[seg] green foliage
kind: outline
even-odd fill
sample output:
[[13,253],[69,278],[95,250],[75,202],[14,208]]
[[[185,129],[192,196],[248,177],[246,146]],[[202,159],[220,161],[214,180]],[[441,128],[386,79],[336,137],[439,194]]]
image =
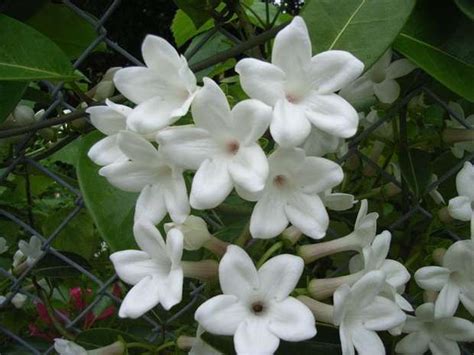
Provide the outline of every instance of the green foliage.
[[415,0],[311,0],[306,2],[301,15],[306,21],[312,42],[314,52],[318,53],[326,50],[337,49],[349,51],[364,62],[366,70],[386,51],[400,31],[407,20],[415,4]]
[[20,100],[24,93],[28,84],[27,82],[16,82],[0,81],[0,122],[1,124],[14,109]]
[[[60,279],[73,278],[77,279],[82,273],[73,265],[71,265],[60,258],[48,252],[38,263],[33,271],[33,275],[37,277],[45,277],[55,279]],[[78,255],[74,253],[68,252],[61,252],[62,255],[66,257],[73,262],[79,265],[85,269],[90,270],[91,266],[85,259]]]
[[93,349],[109,345],[121,339],[122,339],[128,342],[135,342],[140,340],[126,332],[111,328],[95,328],[81,332],[75,340],[79,344],[87,349]]
[[0,15],[0,80],[40,80],[44,79],[55,80],[72,80],[76,78],[68,58],[56,44],[42,34],[32,28],[5,15]]
[[174,18],[172,24],[171,28],[176,45],[180,47],[193,37],[199,34],[212,28],[213,26],[213,21],[211,20],[206,21],[203,25],[198,28],[197,29],[195,25],[192,20],[184,11],[179,9],[176,13]]
[[473,21],[474,21],[474,2],[473,2],[470,0],[454,0],[454,1],[460,10],[468,17]]
[[[210,4],[216,1],[204,0],[174,0],[177,6],[187,14],[191,19],[197,28],[201,27],[205,22],[211,18],[210,14],[210,10],[215,7]],[[219,3],[219,1],[216,2]]]
[[425,151],[417,149],[411,149],[405,154],[404,152],[400,157],[400,167],[402,176],[416,197],[421,197],[429,183],[430,183],[431,173],[430,154]]
[[133,218],[135,203],[137,198],[137,194],[120,191],[110,185],[106,180],[98,174],[99,167],[97,166],[88,158],[87,153],[92,145],[103,137],[101,133],[96,131],[89,134],[83,138],[77,168],[77,172],[80,188],[82,192],[85,203],[102,237],[108,244],[113,251],[136,248],[132,232]]

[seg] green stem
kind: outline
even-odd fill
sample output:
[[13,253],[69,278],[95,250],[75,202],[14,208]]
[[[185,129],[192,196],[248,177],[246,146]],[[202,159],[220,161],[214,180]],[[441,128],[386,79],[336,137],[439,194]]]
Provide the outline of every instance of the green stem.
[[246,243],[251,237],[250,232],[250,222],[248,222],[237,239],[236,239],[234,244],[243,247]]
[[161,345],[156,349],[157,353],[159,353],[164,349],[172,346],[175,345],[174,341],[170,341],[170,342],[165,343]]
[[260,268],[273,254],[281,248],[283,247],[283,243],[284,242],[280,241],[271,246],[263,255],[259,260],[257,263],[257,268]]
[[134,348],[141,348],[149,350],[157,353],[157,349],[155,349],[155,347],[149,344],[142,343],[136,342],[131,342],[133,343],[128,343],[125,345],[127,349]]

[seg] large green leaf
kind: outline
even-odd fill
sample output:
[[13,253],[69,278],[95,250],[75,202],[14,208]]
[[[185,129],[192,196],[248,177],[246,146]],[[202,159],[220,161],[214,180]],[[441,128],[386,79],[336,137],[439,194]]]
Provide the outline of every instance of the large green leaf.
[[316,53],[332,49],[337,49],[349,51],[362,61],[367,69],[386,51],[400,31],[411,13],[415,4],[415,0],[311,0],[306,2],[302,15],[306,22],[311,38],[313,49]]
[[211,18],[210,13],[211,7],[208,0],[173,0],[179,8],[185,12],[194,23],[197,28],[201,27],[205,22]]
[[462,12],[472,20],[474,21],[474,2],[471,0],[454,0],[456,4]]
[[430,155],[428,152],[416,149],[410,149],[407,153],[400,156],[399,161],[402,176],[416,197],[420,197],[422,196],[431,180],[432,168],[430,163],[431,159]]
[[72,66],[67,56],[53,41],[34,29],[5,15],[0,15],[0,80],[13,80],[22,81],[47,79],[54,80],[72,80],[76,78],[74,74]]
[[102,237],[109,245],[113,251],[136,248],[132,230],[133,226],[133,220],[134,208],[137,197],[137,194],[124,192],[115,188],[107,182],[105,178],[101,177],[98,173],[99,168],[88,158],[87,153],[92,145],[104,136],[99,131],[93,131],[83,138],[77,166],[77,172],[80,188],[82,192],[85,204],[91,215]]
[[[474,23],[465,17],[456,7],[453,3],[448,2],[442,7],[432,6],[431,1],[423,0],[418,2],[415,11],[399,36],[394,43],[394,48],[405,56],[430,75],[455,93],[469,100],[474,103],[474,87],[471,82],[474,77],[474,43],[472,39],[474,35]],[[443,22],[443,26],[438,25]]]
[[[51,39],[72,59],[79,57],[84,50],[96,39],[97,34],[92,25],[73,11],[66,5],[49,1],[44,4],[44,5],[36,14],[27,21],[28,24]],[[97,49],[105,49],[105,44],[102,43]]]
[[175,15],[171,26],[171,30],[173,34],[176,45],[179,47],[186,43],[190,39],[199,34],[212,28],[215,25],[211,19],[207,21],[201,26],[197,28],[190,17],[182,10],[179,8]]
[[16,82],[0,81],[0,122],[1,124],[14,109],[22,97],[25,91],[28,84],[27,82]]

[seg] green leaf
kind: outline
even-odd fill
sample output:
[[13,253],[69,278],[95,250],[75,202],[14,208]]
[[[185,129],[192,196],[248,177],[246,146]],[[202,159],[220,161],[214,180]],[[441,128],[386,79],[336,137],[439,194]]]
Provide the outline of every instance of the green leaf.
[[432,168],[430,163],[431,157],[428,152],[416,149],[410,149],[407,154],[399,157],[402,177],[408,185],[410,189],[415,195],[417,197],[421,197],[424,193],[431,180]]
[[197,35],[210,29],[214,26],[213,21],[211,20],[206,21],[203,25],[197,28],[190,17],[182,10],[178,9],[176,13],[171,26],[171,30],[173,34],[176,45],[180,47],[184,44],[189,40]]
[[[474,33],[474,23],[470,21],[458,10],[454,4],[448,4],[441,9],[435,6],[429,1],[418,1],[414,13],[405,27],[394,43],[394,48],[446,87],[462,97],[474,102],[474,87],[471,82],[474,75],[474,43],[468,33]],[[443,26],[438,25],[443,22]]]
[[[53,254],[48,254],[41,259],[33,270],[32,273],[36,276],[46,277],[51,278],[74,278],[76,279],[81,276],[82,272],[73,265],[71,265]],[[89,264],[85,259],[78,255],[74,253],[64,251],[60,251],[61,254],[82,267],[87,270],[91,268]]]
[[89,350],[93,350],[97,348],[106,346],[111,344],[117,341],[121,338],[127,342],[140,342],[140,339],[120,330],[109,328],[94,328],[92,329],[84,330],[79,334],[75,340],[75,342]]
[[471,0],[454,0],[459,9],[468,17],[472,20],[474,21],[474,2]]
[[44,35],[29,26],[15,20],[4,15],[0,15],[0,80],[12,80],[23,81],[49,79],[50,80],[72,80],[76,78],[74,74],[72,66],[67,56],[57,45]]
[[28,82],[14,82],[0,81],[0,123],[2,123],[7,117],[15,108],[18,103],[22,97],[28,85]]
[[[27,21],[28,24],[51,39],[72,59],[78,58],[85,49],[97,38],[97,34],[92,25],[73,11],[67,6],[63,4],[48,1],[36,14]],[[106,48],[103,42],[94,50],[103,50]]]
[[[266,6],[265,2],[254,2],[251,6],[246,8],[246,12],[250,20],[254,25],[258,27],[263,28],[261,21],[266,22]],[[277,7],[269,2],[269,18],[270,24],[274,19],[277,14],[279,14],[275,22],[275,26],[291,21],[292,17],[291,15],[283,12],[278,13],[278,7]]]
[[207,0],[174,0],[177,6],[187,14],[197,28],[201,27],[205,22],[211,18],[210,13],[211,7],[209,5]]
[[338,49],[348,51],[364,62],[366,70],[386,51],[400,31],[411,13],[415,4],[415,0],[312,0],[307,2],[301,14],[305,20],[310,34],[314,52],[317,53],[332,49]]
[[77,172],[80,188],[82,192],[85,204],[93,219],[102,237],[108,244],[113,251],[137,248],[132,233],[134,209],[137,198],[137,194],[120,191],[109,184],[105,178],[101,177],[98,173],[100,167],[96,165],[88,158],[87,153],[92,145],[104,137],[100,132],[96,131],[90,133],[84,137],[81,145],[77,168]]

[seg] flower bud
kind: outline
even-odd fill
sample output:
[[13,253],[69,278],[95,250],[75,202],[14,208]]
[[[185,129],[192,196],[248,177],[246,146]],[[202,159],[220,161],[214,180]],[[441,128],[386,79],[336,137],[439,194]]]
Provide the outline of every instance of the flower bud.
[[442,136],[443,141],[447,143],[469,142],[473,142],[474,140],[474,129],[456,128],[448,128],[443,131]]
[[311,280],[308,286],[308,290],[310,294],[314,299],[319,300],[325,299],[332,296],[337,288],[342,285],[345,284],[351,285],[361,278],[363,275],[363,271],[343,276],[333,278],[319,279],[315,279]]
[[432,256],[433,259],[436,264],[441,265],[443,264],[443,258],[446,252],[446,249],[442,248],[438,248],[433,251]]
[[185,277],[197,279],[203,281],[208,281],[212,280],[216,278],[218,274],[218,262],[214,260],[202,260],[200,261],[182,261],[181,264],[183,271]]
[[19,293],[18,293],[12,298],[11,303],[16,307],[14,308],[20,309],[22,308],[27,299],[27,296],[23,294]]
[[14,110],[12,114],[14,119],[14,125],[17,126],[23,126],[31,124],[35,122],[35,120],[34,115],[35,115],[34,111],[30,107],[23,105],[18,105]]
[[184,249],[189,250],[197,250],[204,246],[211,238],[212,236],[208,231],[206,222],[201,218],[196,216],[190,215],[186,219],[182,224],[172,223],[168,223],[164,224],[165,233],[166,232],[173,228],[180,230],[184,237]]
[[309,297],[301,295],[296,298],[307,306],[313,314],[317,322],[321,322],[329,324],[334,324],[333,319],[333,306],[318,301]]
[[287,228],[282,232],[282,239],[286,242],[287,242],[291,245],[293,245],[297,243],[301,237],[302,236],[302,232],[297,228],[293,226],[291,226]]

